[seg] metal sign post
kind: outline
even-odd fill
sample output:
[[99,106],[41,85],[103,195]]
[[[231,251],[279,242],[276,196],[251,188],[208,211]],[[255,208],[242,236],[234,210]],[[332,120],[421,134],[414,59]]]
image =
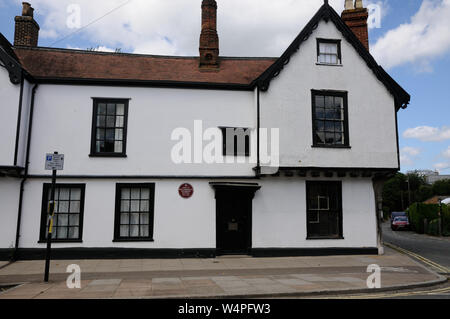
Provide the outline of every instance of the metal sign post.
[[47,224],[48,228],[47,237],[47,244],[46,257],[45,270],[44,281],[47,282],[49,281],[49,275],[51,255],[51,245],[53,229],[53,225],[55,209],[55,192],[56,184],[57,170],[63,170],[64,162],[64,155],[61,155],[56,152],[53,154],[47,154],[46,157],[45,170],[52,170],[52,181],[51,188],[50,199],[48,207],[48,220]]

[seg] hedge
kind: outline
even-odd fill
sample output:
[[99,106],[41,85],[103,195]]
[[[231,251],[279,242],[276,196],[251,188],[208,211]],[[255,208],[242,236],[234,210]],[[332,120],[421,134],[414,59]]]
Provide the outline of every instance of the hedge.
[[[439,217],[439,205],[435,204],[430,204],[416,203],[409,206],[409,218],[412,229],[418,233],[422,234],[425,232],[424,227],[424,220],[426,219],[430,224],[428,231],[434,234],[436,226],[437,221],[436,221]],[[443,220],[444,230],[444,234],[450,234],[450,208],[446,205],[442,205]]]

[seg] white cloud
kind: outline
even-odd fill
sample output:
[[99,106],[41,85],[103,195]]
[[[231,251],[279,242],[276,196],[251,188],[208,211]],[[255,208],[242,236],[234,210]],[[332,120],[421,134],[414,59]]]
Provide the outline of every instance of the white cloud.
[[404,166],[413,166],[414,164],[414,158],[418,156],[421,152],[422,151],[418,148],[410,147],[403,147],[400,152],[401,153],[400,158],[401,164]]
[[444,171],[449,170],[450,168],[450,146],[447,146],[449,147],[440,154],[444,159],[444,160],[445,161],[434,164],[434,168],[441,172]]
[[378,62],[387,68],[390,68],[412,62],[416,63],[417,70],[428,72],[432,71],[430,61],[434,58],[440,56],[450,50],[450,0],[424,0],[418,12],[412,17],[410,22],[401,25],[395,29],[389,31],[373,45],[371,46],[371,50]]
[[402,153],[407,154],[411,156],[418,156],[421,152],[419,148],[409,147],[405,147],[401,149],[401,151]]
[[434,168],[440,172],[450,169],[450,163],[436,163],[435,165],[434,163]]
[[425,142],[437,141],[441,141],[445,140],[450,139],[450,127],[444,127],[440,128],[427,126],[419,126],[419,127],[407,129],[403,134],[403,137],[408,138],[418,139]]
[[[123,52],[134,52],[154,54],[198,55],[198,47],[201,24],[201,0],[133,0],[128,4],[99,20],[76,34],[93,45],[121,48]],[[278,56],[283,52],[323,3],[323,0],[300,1],[296,0],[228,0],[218,2],[218,24],[221,55],[226,56]],[[37,20],[41,26],[41,39],[52,40],[60,39],[75,31],[68,28],[66,22],[68,17],[67,8],[74,0],[33,0]],[[127,1],[125,0],[76,0],[81,8],[81,25],[85,26]],[[329,0],[331,4],[339,14],[344,8],[344,0]],[[54,47],[63,46],[60,41]],[[19,3],[23,0],[15,0]]]
[[450,159],[450,145],[447,149],[447,150],[444,151],[442,155],[445,157]]
[[407,155],[401,155],[400,157],[400,161],[402,166],[413,166],[414,164],[413,160]]

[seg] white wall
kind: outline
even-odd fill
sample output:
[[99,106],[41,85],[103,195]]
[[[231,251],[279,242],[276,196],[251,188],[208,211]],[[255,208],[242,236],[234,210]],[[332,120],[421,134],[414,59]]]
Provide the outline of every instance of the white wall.
[[[262,187],[256,194],[253,205],[253,248],[318,248],[331,247],[336,248],[377,247],[375,205],[375,199],[371,180],[361,178],[343,179],[342,184],[343,216],[343,239],[335,240],[307,240],[306,191],[306,181],[295,178],[290,179],[276,178],[265,178],[261,182]],[[322,179],[326,180],[335,180],[333,179]],[[316,181],[321,179],[313,179]]]
[[[280,128],[280,140],[281,166],[326,167],[345,167],[398,168],[394,99],[354,49],[345,39],[332,22],[327,23],[322,21],[307,41],[303,42],[299,51],[292,56],[290,62],[278,76],[272,80],[269,90],[261,93],[261,126]],[[349,132],[351,149],[334,149],[312,148],[313,140],[312,134],[311,89],[321,90],[323,89],[348,91]],[[316,66],[317,56],[316,38],[342,39],[342,58],[343,66]]]
[[19,197],[20,184],[20,180],[16,179],[0,178],[0,248],[10,248],[14,247],[15,243],[16,230],[18,209]]
[[[207,180],[76,180],[62,180],[61,183],[86,183],[83,238],[83,243],[66,244],[54,243],[55,248],[76,247],[169,248],[216,248],[216,203],[213,189]],[[306,194],[305,181],[297,178],[268,178],[260,181],[261,188],[256,194],[253,204],[253,221],[252,240],[254,248],[283,248],[364,247],[376,247],[376,223],[373,190],[370,179],[343,179],[343,240],[306,240]],[[127,183],[155,182],[155,203],[154,242],[141,242],[113,243],[114,230],[115,190],[116,182]],[[40,227],[42,193],[43,183],[48,181],[33,178],[26,185],[22,228],[21,247],[32,248],[44,248],[46,244],[38,244]],[[178,187],[186,181],[194,186],[194,196],[189,199],[183,199],[178,194]]]
[[[254,175],[253,168],[256,164],[235,165],[231,164],[219,165],[186,164],[180,165],[174,164],[171,159],[171,149],[177,142],[170,139],[174,129],[183,127],[193,131],[195,120],[203,120],[204,129],[221,126],[230,126],[256,128],[256,114],[253,91],[196,90],[180,89],[110,87],[40,85],[36,95],[36,99],[32,141],[30,174],[47,174],[44,170],[44,155],[48,152],[58,151],[65,154],[65,169],[63,173],[69,175],[190,175],[239,176]],[[127,146],[127,158],[89,158],[90,151],[93,103],[92,97],[131,98],[129,106]]]
[[[83,236],[83,243],[70,244],[54,243],[54,248],[77,247],[118,247],[125,248],[129,247],[138,248],[215,248],[215,206],[214,191],[208,182],[191,180],[176,181],[172,180],[119,180],[68,180],[60,179],[57,183],[86,183]],[[116,183],[143,183],[155,182],[154,242],[143,242],[113,243],[114,231],[115,197]],[[20,247],[35,248],[44,248],[46,244],[39,244],[40,225],[43,184],[50,181],[39,179],[34,179],[27,182],[26,195],[24,203],[22,235]],[[178,193],[178,187],[184,183],[190,183],[194,188],[194,194],[192,198],[186,199],[181,198]]]
[[20,91],[20,84],[15,85],[10,82],[8,71],[4,68],[0,68],[0,110],[1,114],[0,119],[0,128],[1,132],[0,137],[0,166],[14,166],[14,160],[16,137],[18,110]]

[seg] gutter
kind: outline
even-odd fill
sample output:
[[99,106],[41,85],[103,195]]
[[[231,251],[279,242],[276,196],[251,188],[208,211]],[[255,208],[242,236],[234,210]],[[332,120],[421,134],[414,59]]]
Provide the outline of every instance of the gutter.
[[38,84],[35,84],[32,90],[32,95],[30,108],[29,123],[29,127],[27,141],[26,156],[25,167],[22,182],[21,180],[20,190],[18,212],[16,235],[15,246],[13,254],[11,258],[12,263],[18,259],[18,252],[20,240],[20,235],[22,214],[23,200],[24,189],[24,185],[28,178],[29,162],[31,141],[32,131],[33,117],[36,91],[38,87]]

